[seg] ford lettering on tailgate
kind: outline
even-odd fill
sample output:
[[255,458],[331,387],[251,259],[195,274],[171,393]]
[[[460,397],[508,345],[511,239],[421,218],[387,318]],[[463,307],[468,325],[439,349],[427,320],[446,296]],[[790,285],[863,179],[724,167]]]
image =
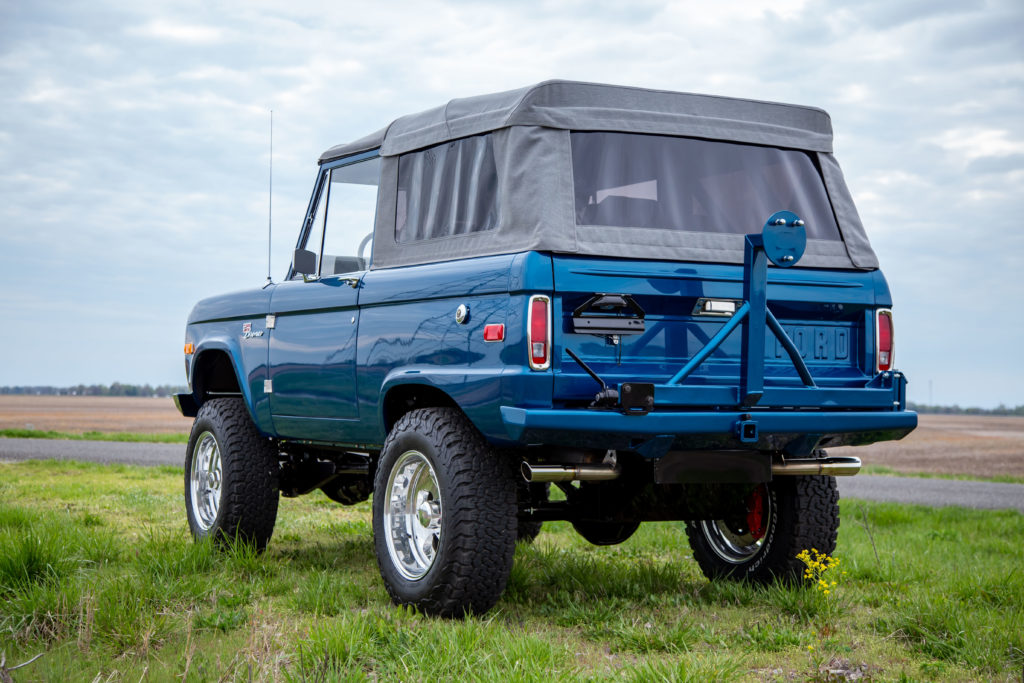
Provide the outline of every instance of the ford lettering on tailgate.
[[[851,332],[849,328],[829,326],[798,326],[782,325],[785,331],[800,352],[801,356],[806,360],[838,361],[849,360],[851,352]],[[786,358],[786,352],[781,343],[772,335],[769,340],[768,355],[774,350],[774,358]]]

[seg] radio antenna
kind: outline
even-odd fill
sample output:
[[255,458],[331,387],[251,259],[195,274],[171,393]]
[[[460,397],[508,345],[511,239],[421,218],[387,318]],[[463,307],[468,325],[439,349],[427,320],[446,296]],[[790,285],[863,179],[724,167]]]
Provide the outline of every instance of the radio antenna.
[[269,172],[268,209],[268,260],[267,277],[264,287],[269,286],[272,282],[271,274],[272,226],[272,191],[273,169],[273,110],[270,108],[270,149]]

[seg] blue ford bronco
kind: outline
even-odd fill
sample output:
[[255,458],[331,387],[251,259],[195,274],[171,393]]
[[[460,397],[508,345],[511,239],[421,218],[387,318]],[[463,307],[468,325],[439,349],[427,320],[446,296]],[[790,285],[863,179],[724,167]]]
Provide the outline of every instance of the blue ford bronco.
[[859,458],[827,456],[824,448],[902,438],[916,426],[917,415],[905,409],[905,377],[894,369],[891,296],[832,151],[831,119],[820,109],[756,101],[554,80],[518,90],[462,99],[396,120],[379,132],[324,152],[288,273],[280,283],[203,300],[190,313],[185,336],[185,365],[191,391],[175,397],[181,413],[195,418],[186,456],[184,503],[194,537],[241,538],[262,549],[271,539],[280,498],[318,491],[346,506],[372,497],[372,526],[379,569],[392,600],[445,616],[485,612],[502,596],[517,543],[534,539],[545,520],[568,520],[587,541],[599,545],[621,544],[645,521],[684,521],[694,557],[707,577],[762,581],[799,578],[803,549],[833,552],[839,523],[835,476],[857,473]]

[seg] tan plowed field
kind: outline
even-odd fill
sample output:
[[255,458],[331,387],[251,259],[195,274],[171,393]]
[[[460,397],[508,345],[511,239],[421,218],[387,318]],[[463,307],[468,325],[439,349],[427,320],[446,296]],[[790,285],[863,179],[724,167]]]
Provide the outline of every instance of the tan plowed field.
[[48,430],[80,433],[88,431],[154,433],[188,433],[193,419],[184,417],[177,411],[171,398],[96,397],[74,396],[30,396],[0,395],[0,429],[23,429]]
[[[902,440],[854,448],[836,448],[829,452],[834,455],[858,455],[868,465],[881,465],[905,472],[927,472],[991,477],[1000,475],[1024,477],[1024,417],[965,416],[961,415],[921,415],[919,428]],[[188,433],[192,419],[181,417],[170,398],[76,397],[41,396],[0,396],[0,429],[30,429],[75,432],[89,431],[159,433]]]
[[882,465],[901,472],[924,472],[992,477],[997,476],[1024,477],[1024,417],[977,416],[961,415],[920,415],[918,428],[900,441],[886,442],[860,447],[849,447],[830,449],[831,455],[857,455],[868,465]]

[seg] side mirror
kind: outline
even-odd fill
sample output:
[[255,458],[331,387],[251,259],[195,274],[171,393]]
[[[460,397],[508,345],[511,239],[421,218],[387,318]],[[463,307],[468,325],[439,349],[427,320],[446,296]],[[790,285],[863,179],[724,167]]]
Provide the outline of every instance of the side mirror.
[[315,274],[317,265],[317,257],[315,252],[303,249],[295,249],[293,255],[293,268],[295,272],[304,276]]

